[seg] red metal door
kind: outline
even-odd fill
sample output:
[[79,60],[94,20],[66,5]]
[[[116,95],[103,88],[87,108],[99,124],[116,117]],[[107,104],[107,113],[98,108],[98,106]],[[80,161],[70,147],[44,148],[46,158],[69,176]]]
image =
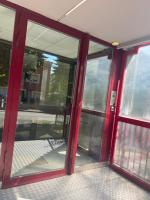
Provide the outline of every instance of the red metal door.
[[111,152],[111,164],[114,169],[123,174],[140,185],[148,189],[150,188],[150,152],[149,154],[150,146],[150,106],[149,102],[150,96],[149,90],[150,86],[150,66],[149,68],[150,60],[150,48],[149,44],[140,46],[133,49],[124,53],[122,59],[122,70],[121,75],[118,86],[118,91],[116,105],[113,133],[112,145]]

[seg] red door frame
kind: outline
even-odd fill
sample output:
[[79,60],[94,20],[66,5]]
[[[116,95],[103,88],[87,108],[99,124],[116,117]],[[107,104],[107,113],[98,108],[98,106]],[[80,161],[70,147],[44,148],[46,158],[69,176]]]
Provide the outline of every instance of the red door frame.
[[[85,62],[85,66],[83,70],[82,77],[82,86],[77,94],[81,94],[78,97],[78,104],[76,105],[80,106],[76,109],[76,112],[78,112],[78,117],[74,119],[78,121],[73,122],[72,124],[73,128],[72,133],[74,130],[74,137],[76,138],[71,139],[71,140],[73,144],[71,153],[69,153],[70,157],[69,167],[68,174],[70,174],[74,173],[75,167],[76,155],[78,143],[78,139],[80,126],[80,119],[82,110],[87,113],[88,113],[100,116],[105,117],[103,131],[102,136],[102,140],[100,141],[101,145],[102,143],[100,151],[101,153],[100,163],[109,161],[110,150],[111,140],[111,135],[112,131],[111,127],[113,126],[113,120],[114,112],[111,112],[110,107],[111,90],[117,91],[117,83],[119,71],[119,67],[118,63],[120,58],[120,51],[115,48],[113,48],[112,62],[111,67],[109,79],[109,85],[107,95],[106,109],[105,113],[97,111],[88,110],[86,109],[82,109],[82,101],[84,85],[85,76],[87,59],[88,55],[88,48],[87,46],[90,40],[99,44],[102,44],[100,40],[92,36],[86,36],[90,38],[89,39],[89,41],[87,37],[87,42],[85,45],[84,56],[86,57]],[[105,44],[103,43],[103,45],[107,45]],[[108,46],[111,47],[113,46]]]
[[78,66],[81,66],[79,67],[78,67],[76,72],[78,76],[76,80],[76,84],[73,92],[77,94],[74,96],[73,109],[72,107],[71,119],[70,132],[69,143],[67,161],[68,164],[67,169],[67,174],[71,174],[74,172],[74,168],[76,155],[78,141],[78,137],[80,124],[80,118],[82,107],[82,103],[83,87],[85,76],[85,71],[86,67],[87,59],[89,44],[89,35],[85,34],[85,35],[81,42],[79,54]]
[[[19,81],[21,78],[21,71],[20,65],[21,67],[23,63],[23,59],[24,49],[21,47],[24,46],[26,27],[26,21],[22,14],[21,9],[17,9],[14,7],[9,7],[6,3],[6,6],[15,10],[16,12],[14,28],[12,47],[12,52],[10,68],[9,73],[8,90],[7,97],[7,101],[5,113],[4,124],[2,139],[1,157],[0,164],[1,168],[0,169],[0,173],[2,181],[5,179],[4,184],[8,182],[10,175],[13,150],[14,133],[15,131],[17,114],[16,110],[18,105],[18,99],[19,93],[16,92],[19,90],[20,83]],[[21,27],[21,25],[22,24],[25,26]],[[19,33],[21,29],[21,34],[19,34]]]
[[101,145],[102,143],[101,152],[101,160],[99,161],[104,162],[109,161],[110,152],[111,150],[110,145],[111,147],[112,129],[114,121],[114,111],[111,111],[110,101],[111,99],[111,93],[112,91],[116,91],[117,93],[117,87],[120,71],[120,64],[122,51],[115,48],[113,52],[113,56],[112,63],[111,67],[112,67],[110,75],[110,79],[108,91],[107,97],[106,108],[106,114],[104,124],[103,132],[102,136],[102,140]]
[[124,117],[119,115],[123,92],[124,81],[125,77],[125,73],[127,61],[127,57],[130,55],[137,54],[140,47],[147,46],[145,45],[150,45],[150,43],[145,43],[145,44],[138,46],[137,46],[131,50],[127,51],[122,51],[121,58],[120,68],[121,72],[120,73],[120,77],[118,83],[117,96],[116,103],[115,107],[116,107],[114,116],[114,120],[111,145],[110,161],[110,165],[112,169],[124,176],[133,182],[137,184],[141,187],[145,189],[150,191],[150,184],[147,182],[146,182],[135,175],[130,173],[124,169],[123,169],[114,163],[114,157],[116,140],[117,132],[118,122],[125,122],[132,125],[135,125],[147,128],[150,128],[150,123],[148,122],[137,119],[127,118],[129,117]]
[[[0,0],[0,4],[16,11],[16,15],[14,29],[14,33],[12,45],[12,57],[9,75],[8,91],[7,100],[7,104],[5,112],[4,126],[3,130],[2,143],[1,155],[0,166],[0,174],[2,178],[2,188],[12,187],[35,182],[56,177],[65,175],[66,173],[71,174],[74,170],[74,165],[76,152],[77,138],[78,140],[79,123],[81,111],[81,107],[83,88],[85,70],[88,52],[89,39],[99,43],[113,48],[111,44],[107,42],[97,38],[84,33],[76,29],[70,27],[61,23],[48,18],[42,15],[32,11],[10,2],[4,0]],[[30,20],[55,30],[76,38],[80,39],[80,44],[76,77],[75,86],[73,97],[74,100],[71,115],[71,124],[69,140],[68,154],[66,157],[66,165],[65,169],[37,174],[11,178],[10,176],[11,172],[13,152],[15,136],[16,125],[18,108],[19,102],[19,98],[22,73],[23,60],[25,45],[27,22],[29,20]]]

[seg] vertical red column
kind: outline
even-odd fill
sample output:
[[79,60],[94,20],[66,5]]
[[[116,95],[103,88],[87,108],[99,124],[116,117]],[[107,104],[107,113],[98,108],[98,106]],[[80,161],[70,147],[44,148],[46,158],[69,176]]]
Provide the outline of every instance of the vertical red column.
[[22,14],[22,9],[18,9],[20,10],[17,10],[16,15],[14,33],[12,49],[12,57],[10,71],[10,76],[8,86],[7,104],[6,111],[4,126],[4,132],[2,142],[2,158],[3,162],[2,169],[3,173],[2,182],[3,186],[7,186],[9,182],[11,173],[12,160],[14,143],[15,137],[15,133],[17,117],[18,105],[19,101],[20,89],[22,74],[22,69],[24,53],[25,41],[26,34],[27,22],[25,14]]
[[76,81],[74,91],[74,98],[71,116],[70,135],[69,140],[68,153],[67,157],[66,166],[67,174],[71,174],[74,172],[74,168],[76,156],[77,149],[78,139],[80,124],[80,118],[82,107],[82,100],[84,84],[85,75],[87,60],[89,44],[89,38],[88,34],[85,34],[81,40],[80,43],[79,55],[78,60],[76,75]]
[[114,117],[114,111],[111,111],[110,105],[111,93],[113,91],[117,91],[117,86],[120,70],[120,61],[121,51],[116,49],[114,49],[113,52],[112,63],[112,67],[110,75],[110,80],[108,92],[107,96],[106,111],[106,115],[104,123],[104,129],[102,138],[101,155],[101,160],[99,161],[103,162],[108,161],[110,153],[111,139],[112,133],[112,129]]
[[119,76],[119,80],[117,86],[117,93],[115,106],[115,110],[113,118],[113,123],[111,127],[112,131],[111,142],[110,155],[110,159],[109,159],[111,164],[113,163],[113,159],[114,155],[115,147],[117,132],[118,121],[117,118],[119,114],[120,110],[121,98],[121,94],[123,86],[123,82],[125,69],[126,63],[126,52],[122,50],[120,50],[120,52],[118,56],[120,57],[118,61],[118,67],[120,68],[118,76]]

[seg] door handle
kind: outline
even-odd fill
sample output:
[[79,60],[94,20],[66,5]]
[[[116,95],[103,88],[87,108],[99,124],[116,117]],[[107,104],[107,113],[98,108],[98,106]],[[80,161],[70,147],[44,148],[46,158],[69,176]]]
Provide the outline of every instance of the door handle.
[[111,93],[110,104],[110,109],[113,113],[115,111],[115,107],[116,95],[116,91],[112,91]]

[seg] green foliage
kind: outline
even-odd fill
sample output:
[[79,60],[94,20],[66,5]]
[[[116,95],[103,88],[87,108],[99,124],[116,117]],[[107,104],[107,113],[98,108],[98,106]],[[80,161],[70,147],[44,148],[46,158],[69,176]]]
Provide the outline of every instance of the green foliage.
[[29,71],[34,72],[38,69],[42,67],[43,67],[44,61],[46,58],[43,53],[37,50],[32,49],[30,48],[26,48],[24,58],[24,72],[28,72]]
[[0,86],[7,86],[8,82],[9,67],[10,63],[9,64],[10,58],[10,50],[11,46],[7,44],[1,43],[0,41]]
[[64,106],[66,105],[66,101],[68,89],[68,83],[69,75],[70,65],[62,62],[57,61],[57,63],[52,66],[52,71],[50,79],[48,100],[52,105],[59,106]]

